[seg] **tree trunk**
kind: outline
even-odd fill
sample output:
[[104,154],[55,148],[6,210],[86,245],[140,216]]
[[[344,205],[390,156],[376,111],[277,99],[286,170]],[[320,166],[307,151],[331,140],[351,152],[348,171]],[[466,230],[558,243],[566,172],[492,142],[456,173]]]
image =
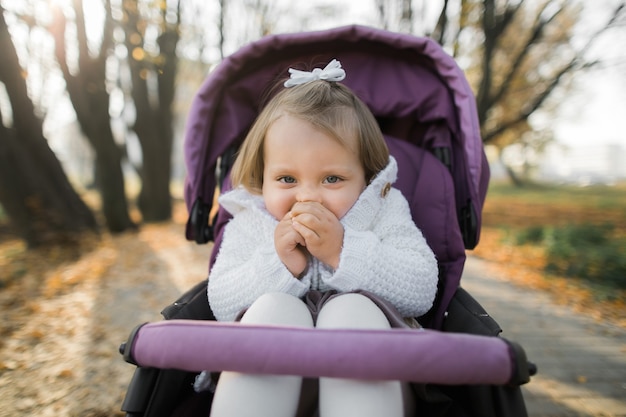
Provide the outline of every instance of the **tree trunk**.
[[129,215],[128,204],[126,196],[124,178],[121,166],[122,160],[122,152],[115,142],[109,123],[108,112],[100,124],[107,124],[102,130],[90,129],[91,125],[97,125],[96,120],[84,120],[80,123],[84,131],[90,131],[89,140],[95,151],[96,184],[99,190],[102,201],[102,211],[106,220],[109,231],[116,233],[136,228]]
[[123,153],[115,141],[111,128],[109,110],[109,94],[106,88],[106,75],[105,68],[111,34],[112,20],[110,14],[110,5],[107,4],[107,18],[100,53],[97,57],[91,58],[87,49],[83,13],[79,2],[75,2],[79,49],[79,71],[75,74],[71,73],[68,66],[65,42],[65,33],[66,23],[61,11],[57,11],[51,31],[55,39],[55,55],[63,73],[67,89],[81,129],[95,152],[96,183],[100,192],[103,212],[108,228],[111,232],[119,232],[136,227],[129,214],[122,164]]
[[[174,99],[177,62],[176,48],[179,37],[179,23],[171,26],[163,22],[162,33],[157,40],[159,47],[159,63],[153,63],[129,54],[129,61],[132,83],[132,96],[136,111],[136,118],[133,129],[137,135],[142,149],[142,165],[140,169],[142,184],[138,204],[144,221],[151,222],[165,221],[171,219],[172,205],[170,189],[172,144],[173,140],[172,117],[172,103]],[[143,39],[140,21],[139,11],[134,7],[130,7],[125,10],[128,17],[125,23],[127,48],[132,51],[143,43],[132,43],[138,39]],[[157,76],[157,91],[150,91],[146,75],[149,71]],[[150,100],[151,96],[156,96],[156,100]],[[166,21],[165,16],[161,16],[164,22]]]
[[500,148],[498,151],[498,159],[504,168],[507,175],[509,179],[514,186],[519,188],[524,186],[525,183],[510,165],[505,162],[502,157],[502,151]]
[[131,64],[133,87],[132,94],[136,109],[136,120],[133,128],[139,139],[142,151],[142,164],[140,169],[141,183],[141,188],[138,201],[138,205],[144,221],[149,222],[167,221],[171,218],[172,206],[170,188],[172,138],[171,115],[168,111],[152,108],[148,95],[148,88],[146,83],[139,75],[141,70],[133,67],[141,64],[136,62]]
[[29,247],[54,244],[64,244],[76,241],[82,231],[97,231],[97,225],[93,214],[71,186],[57,158],[49,147],[42,130],[42,121],[35,116],[33,103],[28,96],[26,85],[14,46],[9,35],[4,17],[4,11],[0,6],[0,48],[3,52],[3,58],[0,62],[0,80],[4,83],[10,100],[13,113],[13,127],[9,128],[0,123],[0,202],[7,213],[16,232],[25,240]]

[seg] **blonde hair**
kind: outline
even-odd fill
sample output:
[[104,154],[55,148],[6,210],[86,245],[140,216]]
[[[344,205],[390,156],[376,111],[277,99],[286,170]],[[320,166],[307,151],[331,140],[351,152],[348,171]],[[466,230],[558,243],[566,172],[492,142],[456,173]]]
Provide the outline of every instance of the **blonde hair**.
[[267,132],[272,123],[285,114],[293,116],[310,123],[317,129],[335,139],[348,148],[352,148],[355,144],[368,182],[388,164],[389,152],[378,124],[368,107],[345,85],[334,82],[319,80],[289,88],[283,88],[264,108],[252,126],[239,151],[231,172],[231,180],[234,187],[242,185],[250,192],[260,194],[262,189],[264,166],[264,140]]

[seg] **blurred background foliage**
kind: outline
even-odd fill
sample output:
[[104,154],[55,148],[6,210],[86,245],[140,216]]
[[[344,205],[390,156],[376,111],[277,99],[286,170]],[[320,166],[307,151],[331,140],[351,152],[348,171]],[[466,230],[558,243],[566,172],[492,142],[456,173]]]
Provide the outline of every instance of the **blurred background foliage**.
[[575,280],[601,298],[626,302],[626,185],[583,187],[547,185],[532,185],[520,189],[508,183],[494,182],[490,187],[484,211],[483,238],[478,249],[478,254],[488,259],[494,259],[512,269],[527,267],[541,272],[547,277],[564,277]]
[[616,226],[610,223],[596,225],[587,223],[583,224],[564,226],[535,226],[519,232],[516,236],[516,244],[521,245],[527,244],[540,245],[545,248],[547,261],[545,268],[546,272],[568,277],[582,278],[596,284],[610,287],[614,286],[626,290],[626,237],[612,236]]
[[[323,29],[351,22],[434,38],[454,57],[465,72],[475,92],[483,139],[501,160],[502,150],[514,143],[540,152],[554,137],[550,123],[535,123],[532,118],[549,121],[583,73],[625,67],[624,51],[611,55],[599,53],[597,48],[623,36],[626,13],[624,0],[605,0],[601,3],[579,0],[460,0],[454,1],[376,0],[335,3],[318,0],[303,4],[277,0],[187,0],[27,0],[21,1],[1,0],[0,5],[0,39],[4,58],[0,62],[0,233],[23,240],[28,247],[75,244],[85,233],[96,237],[103,229],[115,233],[134,229],[141,223],[167,221],[172,217],[172,199],[179,196],[183,176],[181,139],[189,101],[206,75],[222,58],[247,43],[272,33]],[[503,162],[510,180],[519,187],[530,183],[523,172]]]

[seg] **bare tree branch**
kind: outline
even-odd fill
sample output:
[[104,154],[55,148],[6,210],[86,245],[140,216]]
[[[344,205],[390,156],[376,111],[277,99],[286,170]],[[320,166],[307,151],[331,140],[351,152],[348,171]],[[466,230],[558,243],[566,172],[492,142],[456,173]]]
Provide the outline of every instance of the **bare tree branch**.
[[503,81],[500,85],[497,92],[490,97],[488,96],[485,104],[487,107],[491,107],[502,99],[509,90],[513,80],[519,73],[523,67],[521,65],[532,49],[533,45],[535,45],[543,35],[546,27],[548,25],[564,10],[561,8],[546,19],[542,18],[544,10],[550,3],[545,3],[543,7],[537,15],[531,34],[511,64],[508,68],[509,70]]
[[[491,142],[508,130],[528,120],[529,116],[541,107],[553,92],[562,82],[566,75],[598,66],[602,62],[597,60],[591,61],[585,60],[585,56],[601,35],[620,21],[626,9],[626,5],[623,1],[614,10],[609,21],[588,37],[584,45],[578,49],[572,58],[567,62],[546,82],[546,86],[527,103],[514,117],[502,120],[492,129],[483,129],[483,139],[486,144]],[[498,91],[491,96],[480,96],[483,101],[479,101],[479,112],[483,126],[486,119],[488,111],[502,101],[511,91],[511,87],[515,78],[519,76],[523,67],[521,64],[528,55],[533,47],[542,38],[545,31],[565,9],[565,4],[546,17],[545,11],[551,2],[547,2],[539,11],[532,32],[510,66],[504,80],[500,85]],[[491,85],[489,81],[482,81],[481,86]],[[513,114],[509,110],[508,115]]]
[[102,40],[102,44],[100,49],[99,56],[98,60],[104,63],[109,55],[111,49],[114,45],[113,33],[115,24],[113,18],[112,13],[111,4],[110,0],[105,0],[104,6],[105,8],[105,19],[103,29]]
[[559,72],[543,90],[539,95],[537,95],[531,103],[523,107],[521,112],[515,117],[509,120],[505,120],[498,125],[498,127],[487,132],[483,133],[483,143],[490,143],[506,131],[527,120],[531,114],[535,112],[545,101],[560,83],[562,78],[571,71],[576,66],[576,62],[572,61],[559,71]]
[[444,0],[444,2],[436,25],[431,36],[434,39],[441,45],[443,45],[445,40],[446,32],[448,24],[449,23],[447,14],[448,10],[448,6],[449,0]]

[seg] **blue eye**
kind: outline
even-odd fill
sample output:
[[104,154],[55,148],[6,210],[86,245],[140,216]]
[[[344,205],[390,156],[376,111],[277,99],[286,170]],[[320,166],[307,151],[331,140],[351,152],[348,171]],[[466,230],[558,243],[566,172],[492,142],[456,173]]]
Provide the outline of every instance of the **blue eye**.
[[290,176],[284,176],[277,179],[279,180],[277,181],[288,184],[292,184],[296,182],[295,178],[294,178]]
[[341,180],[340,177],[332,175],[327,177],[326,176],[325,182],[330,184],[334,184],[340,181]]

